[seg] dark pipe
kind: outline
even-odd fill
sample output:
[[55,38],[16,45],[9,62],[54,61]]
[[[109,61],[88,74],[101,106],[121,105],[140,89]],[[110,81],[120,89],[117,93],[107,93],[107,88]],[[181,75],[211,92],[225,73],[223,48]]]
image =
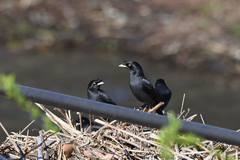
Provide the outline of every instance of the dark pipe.
[[[29,87],[18,85],[16,85],[20,87],[23,94],[27,99],[36,102],[47,105],[86,113],[118,120],[121,121],[137,124],[149,127],[158,128],[168,124],[168,117],[160,115],[139,111],[132,109],[98,102],[76,97],[71,96],[57,93],[43,90]],[[199,135],[207,139],[224,143],[236,145],[240,146],[240,133],[233,130],[226,129],[218,127],[208,125],[204,125],[199,123],[194,122],[182,121],[182,126],[180,130],[182,132],[191,132]],[[5,91],[0,89],[0,95],[5,95]]]

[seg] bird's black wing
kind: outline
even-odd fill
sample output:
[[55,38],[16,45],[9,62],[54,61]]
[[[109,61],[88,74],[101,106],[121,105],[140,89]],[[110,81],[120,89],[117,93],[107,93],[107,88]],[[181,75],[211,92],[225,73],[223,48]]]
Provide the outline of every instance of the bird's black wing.
[[160,86],[155,88],[156,92],[158,95],[161,101],[166,102],[164,101],[169,101],[171,98],[171,90],[166,86]]
[[151,96],[155,102],[158,98],[156,94],[155,90],[150,81],[145,77],[144,76],[142,80],[143,84],[143,89],[147,94],[151,95]]
[[106,103],[112,104],[115,105],[117,104],[110,98],[108,94],[101,90],[101,92],[99,92],[99,93],[101,97],[105,102]]

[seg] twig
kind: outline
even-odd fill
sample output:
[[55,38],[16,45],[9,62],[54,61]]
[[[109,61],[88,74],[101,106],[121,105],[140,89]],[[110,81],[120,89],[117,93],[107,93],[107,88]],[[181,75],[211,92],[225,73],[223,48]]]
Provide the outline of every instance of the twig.
[[126,122],[125,122],[121,125],[122,130],[128,123]]
[[[43,160],[44,159],[43,154],[43,146],[41,145],[38,147],[38,160]],[[39,144],[43,144],[43,140],[42,131],[39,131],[39,136],[37,138],[37,144]]]
[[188,114],[190,112],[190,108],[188,108],[188,110],[184,117],[185,118]]
[[200,116],[203,124],[205,125],[204,119],[203,118],[201,113]]
[[[46,143],[43,143],[42,148],[43,146],[43,154],[44,160],[49,160],[49,156],[47,150]],[[43,139],[44,130],[43,132],[43,130],[39,132],[42,139]]]
[[[98,131],[94,133],[92,137],[94,138],[96,135],[104,129],[108,127],[103,125]],[[117,122],[117,120],[113,120],[113,121],[108,124],[113,124]]]
[[114,148],[109,147],[111,146],[105,145],[105,149],[106,148],[116,155],[119,156]]
[[91,148],[87,147],[87,150],[93,155],[100,159],[100,156],[99,156],[91,150],[89,149]]
[[61,113],[62,116],[66,119],[68,119],[66,117],[60,109],[60,108],[55,107],[54,110],[56,110]]
[[113,140],[114,141],[119,144],[121,144],[115,139],[117,138],[104,134],[103,135],[103,136]]
[[45,111],[46,114],[50,119],[51,120],[60,127],[62,131],[66,134],[68,134],[59,122],[60,121],[55,120],[59,117],[57,117],[53,114],[41,104],[37,103],[35,103],[38,107],[44,111]]
[[210,152],[210,156],[209,154],[204,160],[208,160],[212,159],[213,155],[215,155],[217,152],[217,150],[213,151],[211,154]]
[[56,160],[61,160],[62,159],[63,151],[61,148],[62,144],[63,143],[59,143],[58,150],[58,159]]
[[104,144],[108,144],[112,146],[116,149],[120,149],[122,148],[118,146],[111,143],[107,141],[104,141]]
[[68,110],[68,116],[71,121],[71,110]]
[[236,148],[236,152],[235,156],[236,160],[238,160],[238,150]]
[[90,129],[90,136],[92,140],[92,133],[91,135],[92,129],[92,121],[90,113],[89,115],[89,122],[90,120],[89,124],[90,123],[89,127],[91,127],[87,129]]
[[154,112],[155,111],[159,108],[165,103],[163,102],[158,103],[154,108],[153,108],[147,111],[150,113]]
[[78,134],[82,132],[78,131],[70,126],[69,124],[62,120],[58,117],[55,115],[41,104],[37,103],[35,103],[38,107],[44,111],[45,111],[45,113],[53,123],[57,124],[62,130],[65,134],[68,134],[74,136],[78,135]]
[[195,114],[190,117],[186,118],[186,121],[191,121],[198,115],[196,114]]
[[169,151],[173,154],[186,159],[188,160],[192,160],[192,159],[186,156],[182,155],[179,153],[172,151],[174,150],[169,149]]
[[44,139],[43,140],[41,143],[32,148],[24,154],[23,155],[19,160],[21,160],[28,154],[40,146],[50,137],[55,134],[57,134],[55,133],[57,132],[53,133],[48,136]]
[[185,109],[184,111],[182,111],[178,117],[178,119],[185,113]]
[[145,151],[137,150],[128,149],[129,153],[130,152],[143,153],[149,153],[149,151]]
[[140,148],[140,145],[139,145],[128,140],[124,139],[120,137],[118,139],[127,143],[131,144],[131,145],[136,147],[139,148]]
[[77,113],[79,117],[79,119],[80,131],[83,132],[82,124],[81,113],[82,112],[77,112]]
[[27,130],[27,133],[25,143],[25,148],[27,146],[28,140],[29,130]]
[[90,124],[89,126],[84,133],[86,134],[86,133],[90,130],[91,126]]
[[183,96],[181,108],[180,115],[182,113],[184,104],[185,98],[185,94],[184,92]]
[[[70,124],[70,127],[74,129],[74,128],[71,121],[71,116],[69,114],[71,113],[67,114],[66,112],[66,121],[67,119],[69,126]],[[68,109],[68,111],[69,111],[69,110]]]
[[144,141],[151,144],[155,146],[159,146],[157,147],[161,146],[156,143],[145,139],[135,135],[136,134],[131,133],[116,127],[110,124],[104,122],[98,119],[95,119],[95,123],[96,122],[100,124],[105,125],[118,131],[122,132],[138,139],[141,141]]
[[91,142],[89,141],[84,144],[80,146],[77,147],[79,148],[83,147],[89,144]]
[[128,159],[132,160],[131,159],[130,154],[122,143],[120,139],[120,144],[122,145],[122,149],[126,152],[124,153],[127,153]]
[[20,150],[17,145],[12,139],[8,133],[5,128],[0,121],[0,125],[6,134],[9,138],[11,142],[14,146],[15,150],[19,153],[21,153]]
[[144,113],[147,109],[148,107],[148,106],[147,104],[143,110]]
[[35,120],[31,121],[19,134],[21,135],[31,124],[35,122]]

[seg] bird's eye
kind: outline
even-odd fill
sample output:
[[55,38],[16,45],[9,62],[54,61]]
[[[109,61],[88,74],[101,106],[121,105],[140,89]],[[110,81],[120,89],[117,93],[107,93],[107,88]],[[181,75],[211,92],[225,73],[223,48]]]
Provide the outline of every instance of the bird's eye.
[[94,85],[96,85],[96,82],[93,82]]
[[128,64],[128,67],[131,67],[131,64]]
[[84,122],[84,120],[81,121]]

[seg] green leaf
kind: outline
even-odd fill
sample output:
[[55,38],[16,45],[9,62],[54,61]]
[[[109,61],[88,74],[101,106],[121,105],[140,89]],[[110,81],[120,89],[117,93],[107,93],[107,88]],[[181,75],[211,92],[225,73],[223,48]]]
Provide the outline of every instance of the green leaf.
[[163,149],[162,149],[160,153],[164,159],[173,159],[173,156],[171,152],[172,149],[176,143],[179,145],[197,145],[197,143],[200,144],[203,140],[203,138],[192,133],[180,133],[179,130],[181,126],[182,125],[180,120],[176,118],[176,115],[172,112],[170,112],[171,117],[168,118],[169,122],[169,125],[162,127],[160,132],[159,135],[158,143],[160,143]]
[[[35,119],[40,117],[41,115],[41,113],[39,109],[30,102],[26,100],[19,87],[15,85],[17,83],[15,82],[16,76],[13,74],[6,75],[4,74],[0,74],[0,89],[4,89],[6,92],[7,97],[16,101],[19,106],[21,106],[22,110],[26,111],[30,113],[31,117]],[[56,130],[57,128],[57,126],[52,123],[49,119],[47,121],[46,117],[42,120],[46,123],[44,123],[44,127],[49,129]]]

